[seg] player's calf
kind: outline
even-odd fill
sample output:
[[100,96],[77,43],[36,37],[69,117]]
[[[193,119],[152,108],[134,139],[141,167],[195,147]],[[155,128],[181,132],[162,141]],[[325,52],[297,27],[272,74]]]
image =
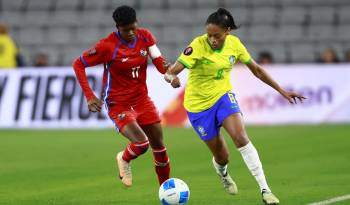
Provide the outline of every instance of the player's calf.
[[158,149],[153,149],[153,153],[155,165],[155,169],[158,177],[159,184],[161,184],[168,179],[169,179],[170,175],[170,161],[166,151],[166,147],[162,147]]
[[139,156],[143,154],[148,150],[149,146],[149,142],[147,139],[146,141],[140,142],[129,143],[123,153],[123,158],[126,162],[130,162],[131,160],[135,159]]

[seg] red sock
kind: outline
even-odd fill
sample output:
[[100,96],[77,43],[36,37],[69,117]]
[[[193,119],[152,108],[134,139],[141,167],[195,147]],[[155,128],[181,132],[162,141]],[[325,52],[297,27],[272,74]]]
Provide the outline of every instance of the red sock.
[[155,168],[158,178],[159,184],[161,184],[168,179],[169,179],[170,173],[170,167],[169,158],[167,154],[166,149],[164,146],[163,148],[157,149],[153,149],[153,153],[155,164]]
[[147,139],[147,141],[131,143],[129,143],[125,149],[122,157],[125,161],[129,162],[134,159],[135,159],[139,156],[146,152],[149,146],[149,142]]

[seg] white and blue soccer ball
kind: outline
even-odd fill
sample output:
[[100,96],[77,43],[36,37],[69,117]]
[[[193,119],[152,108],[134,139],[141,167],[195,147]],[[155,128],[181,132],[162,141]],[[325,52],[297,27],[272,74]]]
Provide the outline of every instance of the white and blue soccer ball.
[[159,198],[160,200],[163,205],[182,205],[187,203],[189,199],[190,195],[190,191],[188,186],[185,182],[180,179],[175,178],[171,178],[167,180],[160,186],[159,191]]

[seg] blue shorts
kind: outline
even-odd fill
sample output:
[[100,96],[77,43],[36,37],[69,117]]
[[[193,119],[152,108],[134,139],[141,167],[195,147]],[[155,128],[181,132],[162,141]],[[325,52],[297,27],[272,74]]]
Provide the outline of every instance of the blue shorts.
[[228,92],[222,96],[212,107],[204,111],[196,113],[191,112],[187,112],[190,121],[193,127],[202,140],[210,140],[219,135],[220,128],[224,120],[229,116],[236,113],[241,113],[238,103],[235,98],[235,94],[231,92]]

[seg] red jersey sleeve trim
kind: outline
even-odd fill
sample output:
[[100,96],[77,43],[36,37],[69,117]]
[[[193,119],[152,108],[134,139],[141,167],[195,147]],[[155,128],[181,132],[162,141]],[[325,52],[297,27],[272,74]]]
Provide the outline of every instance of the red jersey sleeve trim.
[[82,54],[80,57],[81,62],[83,63],[85,67],[89,67],[89,65],[85,59],[84,58]]

